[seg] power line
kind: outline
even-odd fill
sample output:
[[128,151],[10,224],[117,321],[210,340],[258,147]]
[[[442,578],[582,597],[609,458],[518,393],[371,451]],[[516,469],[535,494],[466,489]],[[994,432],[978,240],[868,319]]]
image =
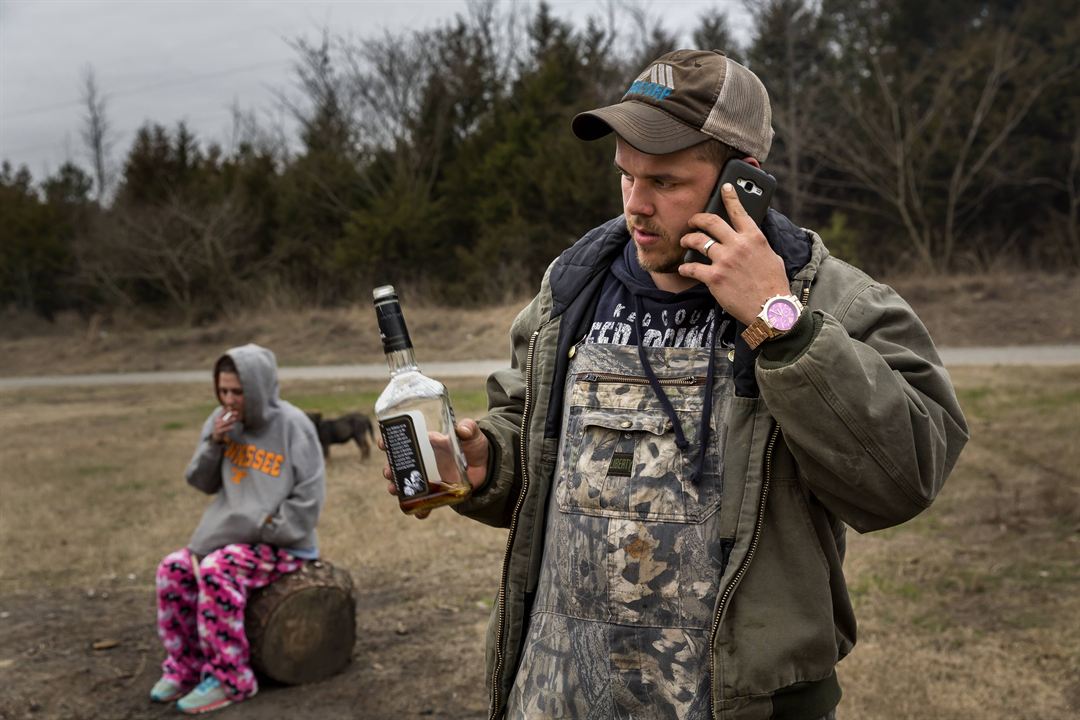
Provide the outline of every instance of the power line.
[[[160,82],[119,91],[104,93],[106,99],[136,95],[150,91],[180,86],[220,77],[225,77],[255,70],[284,65],[293,61],[283,59],[212,72],[172,81]],[[12,119],[19,118],[41,113],[82,105],[85,101],[81,98],[73,100],[35,107],[4,114],[5,118]]]

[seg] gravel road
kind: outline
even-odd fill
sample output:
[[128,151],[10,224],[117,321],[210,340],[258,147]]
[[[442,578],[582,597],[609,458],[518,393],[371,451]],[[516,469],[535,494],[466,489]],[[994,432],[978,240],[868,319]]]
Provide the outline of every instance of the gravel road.
[[[939,348],[946,367],[965,366],[1024,365],[1080,365],[1080,345],[1045,345],[1041,346],[1015,346]],[[14,390],[38,387],[200,383],[209,381],[209,370],[176,371],[9,377],[0,379],[0,390]],[[370,379],[386,378],[385,363],[299,367],[281,367],[278,374],[282,380]],[[435,363],[424,363],[424,373],[437,378],[485,377],[495,370],[507,366],[505,359]]]

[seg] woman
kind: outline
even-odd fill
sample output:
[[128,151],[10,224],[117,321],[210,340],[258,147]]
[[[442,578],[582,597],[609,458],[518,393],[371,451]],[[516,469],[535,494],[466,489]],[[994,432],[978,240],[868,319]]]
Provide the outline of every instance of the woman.
[[325,497],[324,461],[315,428],[303,412],[279,397],[276,361],[271,351],[253,344],[229,350],[214,366],[215,391],[220,404],[204,422],[200,443],[185,473],[188,483],[214,497],[187,546],[165,557],[157,570],[158,632],[167,653],[162,676],[149,693],[154,702],[178,701],[177,708],[188,714],[210,712],[251,697],[257,692],[257,682],[249,664],[249,647],[244,628],[244,614],[248,593],[300,568],[304,561],[319,557],[315,526]]

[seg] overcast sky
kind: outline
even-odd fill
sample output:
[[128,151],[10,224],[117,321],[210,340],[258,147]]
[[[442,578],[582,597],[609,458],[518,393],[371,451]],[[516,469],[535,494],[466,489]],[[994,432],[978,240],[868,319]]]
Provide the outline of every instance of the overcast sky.
[[[90,66],[107,101],[107,116],[114,131],[113,162],[118,163],[130,145],[135,130],[149,120],[171,127],[185,120],[201,141],[227,141],[231,124],[230,106],[270,114],[276,105],[274,92],[291,89],[291,67],[296,55],[285,40],[300,37],[316,39],[324,26],[336,34],[363,36],[434,26],[466,10],[466,0],[308,0],[0,0],[0,159],[28,166],[36,180],[44,179],[68,159],[89,168],[80,134],[84,109],[81,101],[83,72]],[[652,0],[644,5],[650,17],[661,21],[667,30],[689,32],[695,18],[711,6],[726,8],[735,24],[746,21],[742,0]],[[549,0],[557,16],[581,23],[588,14],[602,14],[605,0]]]

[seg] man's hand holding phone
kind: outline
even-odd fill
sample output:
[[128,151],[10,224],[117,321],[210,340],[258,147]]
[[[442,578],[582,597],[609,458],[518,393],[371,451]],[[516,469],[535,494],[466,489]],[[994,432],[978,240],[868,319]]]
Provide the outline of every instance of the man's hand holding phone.
[[704,283],[718,303],[739,322],[749,325],[759,313],[763,302],[774,295],[786,295],[790,292],[782,258],[772,250],[758,225],[741,203],[733,183],[721,182],[720,195],[728,220],[712,213],[700,213],[691,217],[689,225],[699,231],[686,234],[680,240],[682,247],[708,255],[709,265],[689,261],[679,267],[679,274]]
[[[740,205],[757,226],[761,225],[767,213],[776,185],[776,179],[760,168],[744,161],[732,158],[726,162],[704,208],[703,213],[715,215],[721,218],[731,227],[731,222],[721,190],[726,183],[732,185]],[[688,248],[684,257],[684,263],[693,263],[710,264],[712,259],[693,248]]]

